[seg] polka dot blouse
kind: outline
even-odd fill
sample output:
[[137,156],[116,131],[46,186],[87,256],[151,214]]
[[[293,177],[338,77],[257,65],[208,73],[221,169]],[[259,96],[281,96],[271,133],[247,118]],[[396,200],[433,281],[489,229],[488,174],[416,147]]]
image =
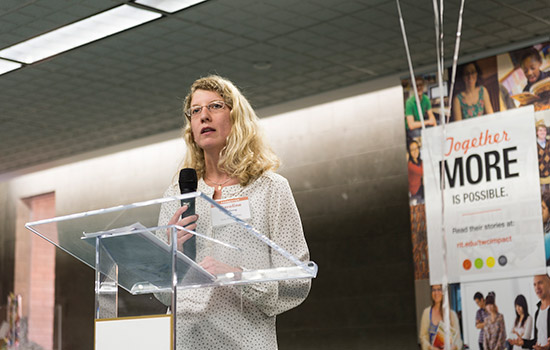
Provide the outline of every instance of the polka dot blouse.
[[[276,315],[299,305],[308,295],[311,281],[306,279],[266,282],[241,286],[212,287],[188,290],[178,290],[177,313],[177,349],[215,349],[219,350],[232,349],[244,349],[265,350],[277,349],[276,328]],[[297,208],[288,181],[278,174],[267,172],[246,187],[235,185],[222,188],[222,199],[248,197],[250,206],[251,219],[247,220],[256,230],[265,235],[284,249],[302,261],[309,261],[309,254]],[[210,206],[206,201],[197,200],[195,212],[199,215],[197,232],[228,243],[233,242],[243,250],[239,252],[223,248],[204,239],[196,238],[197,263],[208,256],[241,268],[250,270],[273,267],[292,266],[285,258],[272,251],[249,232],[234,224],[212,227],[210,213]],[[178,203],[170,202],[162,206],[158,225],[166,225],[178,208]],[[215,190],[200,179],[197,190],[212,198]],[[165,191],[165,196],[174,196],[180,193],[176,182]]]

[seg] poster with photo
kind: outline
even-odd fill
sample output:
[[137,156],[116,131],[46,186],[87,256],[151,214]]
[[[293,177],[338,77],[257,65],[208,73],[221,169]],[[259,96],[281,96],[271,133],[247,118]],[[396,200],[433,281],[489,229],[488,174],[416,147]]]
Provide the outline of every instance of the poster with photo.
[[550,109],[550,42],[540,44],[503,54],[497,56],[498,77],[501,88],[501,104],[507,108],[514,108],[529,105],[533,105],[536,111],[538,111]]
[[[439,126],[443,115],[449,123],[446,128],[456,128],[457,136],[473,131],[477,123],[484,123],[484,119],[499,119],[507,114],[501,113],[530,105],[535,114],[511,124],[514,129],[518,126],[525,140],[520,148],[532,143],[535,149],[530,151],[530,175],[522,169],[520,178],[501,179],[495,182],[497,175],[492,167],[492,181],[480,180],[480,184],[471,184],[466,178],[463,187],[456,178],[455,196],[478,191],[504,188],[507,200],[495,198],[466,204],[455,204],[454,220],[454,226],[457,231],[451,239],[456,246],[446,248],[450,263],[459,275],[469,266],[469,273],[449,285],[450,308],[456,312],[463,332],[464,345],[477,349],[475,320],[470,316],[476,306],[470,291],[477,288],[485,295],[492,290],[497,293],[497,305],[508,309],[513,307],[513,296],[505,296],[507,291],[525,294],[530,310],[534,312],[536,300],[526,295],[532,288],[532,274],[550,264],[550,129],[550,43],[541,43],[532,46],[458,65],[453,97],[449,98],[450,69],[444,72],[444,107],[440,108],[438,87],[435,74],[421,74],[423,101],[421,105],[427,133],[433,132],[434,126],[428,108]],[[430,170],[433,156],[427,151],[424,132],[417,130],[419,118],[411,109],[413,92],[410,80],[404,79],[402,83],[404,91],[404,124],[406,131],[406,157],[408,166],[411,231],[417,298],[417,318],[420,325],[422,314],[434,299],[429,286],[437,285],[443,264],[441,257],[442,237],[428,237],[431,206],[441,204],[441,197],[430,196],[430,187],[438,183],[437,175]],[[476,147],[462,156],[463,167],[472,166],[479,159],[485,163],[485,152]],[[498,209],[499,200],[512,206],[498,211],[459,217],[471,206],[472,212]],[[529,238],[516,235],[520,227],[529,227]],[[519,163],[511,163],[509,171],[517,172]],[[446,199],[446,210],[452,206],[452,195]],[[487,151],[501,152],[508,147],[496,147]],[[505,316],[506,330],[510,331],[509,316]],[[523,280],[520,287],[512,287],[516,280]],[[474,228],[482,226],[477,232],[470,232],[470,223]],[[495,121],[493,128],[500,128],[505,125]],[[458,229],[467,227],[468,233],[458,233]],[[524,165],[526,155],[522,153],[520,162]],[[475,155],[480,158],[472,157],[468,166],[466,157]],[[517,242],[521,248],[517,251],[512,248]],[[510,194],[518,195],[522,199],[510,198]],[[517,151],[508,151],[510,156],[517,155]],[[442,148],[442,139],[434,147]],[[479,244],[476,249],[467,245]],[[489,155],[489,163],[496,158]],[[489,288],[503,283],[503,287]],[[512,221],[511,229],[505,226]],[[499,224],[505,225],[502,232]],[[459,241],[461,234],[465,239]],[[519,226],[513,226],[524,220]]]
[[[450,70],[444,71],[444,110],[439,107],[439,90],[435,74],[424,74],[417,77],[423,85],[419,90],[423,96],[421,106],[429,106],[438,126],[441,122],[441,116],[445,115],[450,124],[462,123],[469,119],[483,117],[501,111],[532,105],[536,111],[537,137],[549,139],[550,115],[542,112],[549,108],[550,87],[550,43],[543,43],[463,64],[458,66],[453,101],[448,101]],[[422,151],[422,136],[418,126],[419,117],[415,113],[414,93],[409,79],[403,79],[402,83],[404,91],[405,109],[404,121],[406,132],[406,155],[408,167],[411,229],[415,277],[416,281],[429,278],[429,268],[425,197],[425,163]],[[544,211],[550,204],[550,143],[539,141],[537,149],[541,182],[541,208],[544,221],[545,243],[547,249],[546,258],[550,265],[550,237],[550,212],[546,215]],[[431,128],[429,108],[422,108],[427,129]],[[535,98],[526,99],[527,93],[537,94]]]
[[[423,146],[426,213],[429,253],[430,285],[441,283],[445,272],[442,253],[443,243],[441,229],[443,224],[446,232],[447,270],[449,283],[514,277],[544,273],[545,267],[538,164],[535,137],[535,121],[533,107],[525,107],[448,125],[445,137],[444,148],[439,147],[443,136],[441,126],[423,132]],[[444,212],[442,216],[439,164],[443,158],[445,171]]]
[[496,57],[490,57],[460,65],[457,68],[455,88],[451,109],[451,121],[456,122],[494,113],[500,111],[499,87],[497,75]]
[[543,224],[544,240],[546,265],[550,267],[550,142],[548,126],[550,126],[550,110],[544,110],[536,113],[536,119],[535,123],[536,127],[536,143],[538,159],[541,194],[541,207]]
[[[424,197],[423,162],[420,152],[422,143],[421,136],[421,124],[412,84],[409,79],[403,79],[402,84],[404,90],[405,110],[404,120],[407,140],[407,157],[409,192],[411,215],[411,229],[413,245],[413,256],[415,276],[416,280],[428,278],[428,249]],[[441,108],[439,85],[435,74],[418,75],[415,80],[426,129],[440,124],[443,116],[449,117],[448,85],[445,79],[444,84],[443,97],[444,109]]]
[[[504,348],[507,339],[516,339],[519,332],[523,339],[532,339],[534,335],[534,318],[539,300],[533,286],[534,276],[488,281],[470,282],[461,284],[462,316],[464,344],[471,350],[480,350],[485,340],[485,331],[477,327],[489,313],[486,302],[488,296],[493,295],[492,302],[495,307],[497,315],[502,315],[502,321],[505,335],[500,345]],[[518,315],[517,307],[522,307],[521,312],[525,315],[521,322],[516,322]],[[489,334],[489,338],[495,334]]]

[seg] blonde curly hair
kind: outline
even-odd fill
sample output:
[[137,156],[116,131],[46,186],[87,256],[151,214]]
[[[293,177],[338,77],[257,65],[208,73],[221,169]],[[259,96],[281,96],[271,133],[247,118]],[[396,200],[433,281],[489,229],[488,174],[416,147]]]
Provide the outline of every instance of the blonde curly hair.
[[[234,84],[228,80],[216,75],[211,75],[194,81],[184,102],[184,112],[190,108],[193,94],[196,90],[204,90],[218,93],[230,109],[231,131],[226,140],[226,144],[220,153],[218,167],[230,176],[238,177],[240,185],[245,186],[262,175],[265,171],[275,170],[280,166],[280,160],[266,143],[258,125],[258,118],[248,101]],[[182,167],[194,168],[201,179],[205,177],[205,166],[204,151],[194,142],[191,126],[191,118],[184,113],[186,121],[183,131],[183,136],[187,146],[187,150]]]

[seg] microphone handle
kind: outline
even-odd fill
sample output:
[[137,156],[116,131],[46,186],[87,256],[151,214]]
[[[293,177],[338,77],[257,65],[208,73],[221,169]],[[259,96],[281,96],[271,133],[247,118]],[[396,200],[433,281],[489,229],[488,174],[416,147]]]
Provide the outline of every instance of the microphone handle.
[[181,206],[188,205],[188,209],[181,215],[182,219],[184,218],[195,214],[195,198],[190,198],[192,199],[181,200]]
[[[197,259],[196,258],[196,238],[193,234],[183,245],[183,253],[193,260]],[[182,214],[182,219],[195,214],[195,198],[185,200],[181,200],[181,206],[188,205],[188,209]]]

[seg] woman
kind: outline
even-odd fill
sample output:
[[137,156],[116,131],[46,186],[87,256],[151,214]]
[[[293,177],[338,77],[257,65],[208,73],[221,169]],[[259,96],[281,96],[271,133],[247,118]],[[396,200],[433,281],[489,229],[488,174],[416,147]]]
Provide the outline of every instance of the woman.
[[409,188],[410,200],[413,205],[423,203],[424,198],[423,175],[423,168],[422,161],[420,155],[419,144],[415,141],[410,141],[408,149],[408,174]]
[[484,350],[505,350],[506,334],[504,320],[503,315],[499,313],[497,308],[495,304],[495,299],[493,295],[488,295],[486,299],[486,308],[489,314],[484,321]]
[[[231,82],[218,76],[211,76],[194,81],[185,100],[184,109],[187,120],[184,130],[184,138],[187,145],[184,167],[195,168],[198,178],[198,191],[215,199],[247,198],[250,209],[250,218],[246,220],[260,232],[302,261],[309,261],[309,255],[298,212],[288,182],[281,176],[272,172],[279,166],[279,160],[264,142],[257,124],[258,118],[246,99]],[[178,291],[177,316],[177,347],[184,349],[276,349],[275,319],[277,315],[300,304],[309,293],[310,281],[306,279],[253,284],[240,287],[232,286]],[[196,239],[196,261],[205,269],[214,275],[266,267],[288,266],[283,258],[270,250],[245,230],[234,225],[215,226],[210,215],[210,206],[202,201],[196,201],[196,215],[180,219],[188,206],[178,207],[176,202],[161,208],[159,223],[170,225],[175,224],[227,242],[247,242],[240,245],[243,250],[237,259],[221,259],[219,250],[215,252],[210,241]],[[178,247],[183,246],[190,236],[181,230],[178,234]],[[179,195],[178,184],[174,183],[166,192],[165,196]]]
[[481,73],[479,66],[474,62],[459,67],[458,71],[458,75],[461,79],[464,85],[464,91],[460,93],[453,98],[453,117],[455,121],[465,119],[476,117],[485,114],[489,114],[493,113],[493,110],[488,91],[484,86],[479,86],[478,77]]
[[[433,285],[431,288],[431,292],[432,306],[425,309],[422,315],[420,327],[420,344],[422,350],[439,350],[444,348],[442,347],[437,347],[433,345],[435,337],[438,331],[439,324],[443,319],[443,315],[442,304],[443,300],[442,285]],[[462,342],[460,332],[460,327],[457,315],[453,310],[450,310],[450,317],[452,332],[454,335],[451,341],[451,350],[462,349]]]
[[[515,335],[517,339],[531,339],[533,320],[531,316],[529,315],[526,298],[521,294],[516,297],[514,304],[515,304],[516,318],[511,333]],[[521,350],[522,346],[514,345],[512,350]],[[510,342],[510,338],[508,341]]]

